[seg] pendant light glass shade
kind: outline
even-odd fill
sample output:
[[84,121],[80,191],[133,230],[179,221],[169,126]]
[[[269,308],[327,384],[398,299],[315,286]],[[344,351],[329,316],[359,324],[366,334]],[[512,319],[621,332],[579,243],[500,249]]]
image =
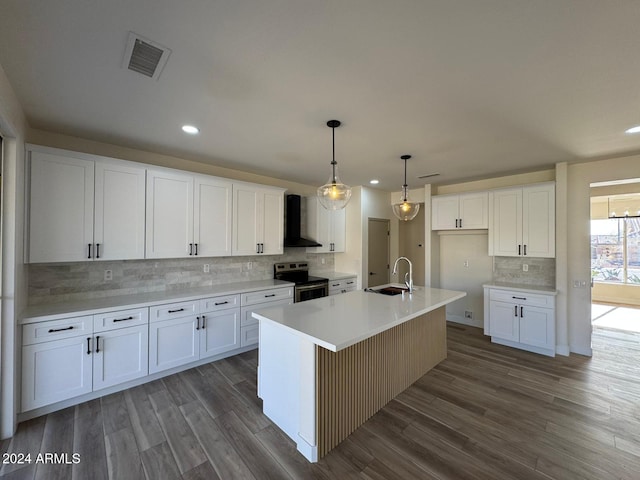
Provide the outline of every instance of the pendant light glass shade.
[[402,187],[402,199],[399,203],[393,204],[392,208],[395,216],[399,219],[405,221],[410,221],[416,217],[420,209],[420,203],[410,202],[408,191],[408,186],[406,180],[406,161],[412,157],[409,155],[404,155],[400,158],[405,161],[404,183]]
[[352,191],[350,186],[341,182],[337,174],[337,163],[335,159],[335,129],[341,125],[340,121],[332,120],[326,123],[332,130],[333,145],[332,170],[332,174],[327,183],[317,189],[317,196],[322,206],[328,210],[339,210],[345,208],[351,197]]

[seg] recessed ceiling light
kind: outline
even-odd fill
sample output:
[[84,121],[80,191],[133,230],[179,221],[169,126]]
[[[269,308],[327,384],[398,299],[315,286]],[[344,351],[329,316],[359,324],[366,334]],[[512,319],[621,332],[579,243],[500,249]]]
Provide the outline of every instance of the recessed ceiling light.
[[183,124],[182,129],[184,132],[189,134],[194,135],[199,133],[199,129],[197,127],[190,125],[184,125]]
[[379,180],[375,179],[372,180],[371,179],[369,183],[373,185],[375,185],[379,184]]
[[640,133],[640,125],[629,128],[625,132],[625,133],[630,134]]

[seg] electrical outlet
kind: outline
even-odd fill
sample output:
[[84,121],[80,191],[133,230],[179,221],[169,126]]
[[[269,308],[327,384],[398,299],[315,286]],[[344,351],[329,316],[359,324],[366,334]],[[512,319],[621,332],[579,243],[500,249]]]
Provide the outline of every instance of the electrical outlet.
[[252,262],[246,262],[246,268],[247,270],[251,270],[252,268]]
[[323,264],[324,266],[325,262],[325,258],[321,258],[321,264]]
[[467,260],[466,259],[463,263],[463,265],[465,268],[469,268],[469,261]]
[[111,281],[113,278],[113,274],[112,270],[105,270],[104,273],[104,280],[107,281]]
[[210,271],[210,265],[208,264],[204,264],[203,268],[203,272],[205,273],[209,273]]
[[466,319],[471,319],[473,318],[473,314],[472,311],[465,311],[465,313],[464,314]]
[[528,264],[523,264],[523,270],[524,272],[528,272],[529,267]]

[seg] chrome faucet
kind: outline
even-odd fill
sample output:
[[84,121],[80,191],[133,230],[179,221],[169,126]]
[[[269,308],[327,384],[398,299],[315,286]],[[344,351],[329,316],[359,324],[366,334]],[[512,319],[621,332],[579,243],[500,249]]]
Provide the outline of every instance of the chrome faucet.
[[[409,272],[405,274],[404,282],[408,289],[409,293],[413,293],[413,287],[412,266],[412,262],[406,257],[402,256],[402,257],[397,258],[394,264],[392,275],[397,275],[397,268],[399,260],[406,260],[409,265]],[[407,276],[409,277],[407,281]]]

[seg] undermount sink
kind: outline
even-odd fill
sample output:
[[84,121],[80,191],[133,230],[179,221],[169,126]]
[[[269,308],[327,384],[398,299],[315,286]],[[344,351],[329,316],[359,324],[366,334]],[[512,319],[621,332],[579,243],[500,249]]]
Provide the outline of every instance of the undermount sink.
[[387,286],[379,289],[373,288],[368,289],[368,291],[381,294],[393,296],[394,295],[398,295],[408,291],[408,289],[406,288],[397,287],[391,286]]

